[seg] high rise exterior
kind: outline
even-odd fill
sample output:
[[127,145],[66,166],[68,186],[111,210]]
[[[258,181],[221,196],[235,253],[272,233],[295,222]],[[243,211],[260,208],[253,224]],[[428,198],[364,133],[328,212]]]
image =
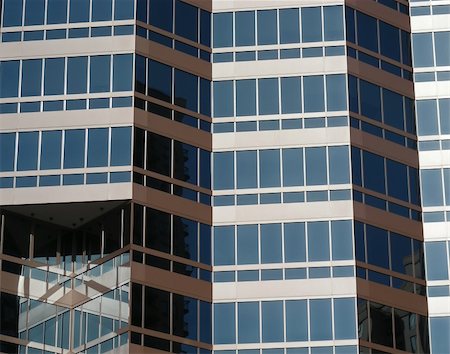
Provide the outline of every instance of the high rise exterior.
[[1,222],[0,255],[0,352],[39,353],[76,353],[303,354],[448,353],[450,324],[445,191],[448,162],[444,153],[450,108],[445,66],[449,66],[448,5],[431,1],[382,0],[1,0],[0,83],[0,200]]

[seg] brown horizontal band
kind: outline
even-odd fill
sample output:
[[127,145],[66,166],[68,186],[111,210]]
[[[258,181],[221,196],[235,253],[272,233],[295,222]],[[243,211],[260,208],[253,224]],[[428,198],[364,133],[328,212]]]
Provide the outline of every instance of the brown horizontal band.
[[411,353],[397,349],[390,347],[385,346],[370,342],[360,339],[359,342],[360,345],[365,347],[374,349],[380,352],[392,354],[402,354]]
[[391,276],[407,281],[421,285],[426,286],[426,281],[409,275],[407,275],[400,273],[384,268],[366,263],[360,261],[356,261],[356,265],[359,267],[366,268],[366,269]]

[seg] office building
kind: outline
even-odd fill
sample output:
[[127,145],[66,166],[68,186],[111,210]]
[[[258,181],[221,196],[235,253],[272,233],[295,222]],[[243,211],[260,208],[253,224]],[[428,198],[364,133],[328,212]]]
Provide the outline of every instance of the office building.
[[[427,298],[423,229],[435,242],[426,245],[426,254],[445,255],[445,224],[439,224],[442,236],[436,237],[436,209],[425,202],[437,194],[425,186],[427,170],[438,170],[417,146],[415,99],[428,101],[429,89],[417,80],[420,71],[441,71],[437,66],[417,64],[422,51],[411,53],[416,40],[433,43],[411,32],[435,31],[419,13],[425,4],[415,2],[410,10],[407,0],[1,0],[0,55],[0,155],[1,255],[0,351],[26,353],[105,353],[286,354],[429,353],[429,312],[433,353],[445,352],[446,339],[441,335],[448,322],[441,320],[443,297]],[[434,295],[446,293],[438,257],[426,266]],[[425,215],[422,222],[420,174]]]

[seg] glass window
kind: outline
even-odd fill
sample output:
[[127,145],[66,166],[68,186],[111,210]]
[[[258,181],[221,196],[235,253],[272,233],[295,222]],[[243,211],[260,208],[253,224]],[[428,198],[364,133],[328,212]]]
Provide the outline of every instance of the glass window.
[[214,82],[213,86],[214,92],[214,117],[229,117],[234,115],[234,94],[233,81],[217,81],[219,82]]
[[322,22],[321,7],[306,7],[301,9],[302,29],[302,42],[317,42],[322,41]]
[[440,124],[440,128],[441,134],[450,134],[450,120],[447,118],[450,117],[450,98],[445,98],[447,99],[439,99],[439,108]]
[[235,328],[235,324],[236,320],[235,315],[235,303],[220,303],[218,304],[214,304],[214,344],[229,344],[236,343]]
[[378,266],[389,270],[388,238],[388,234],[387,231],[370,225],[366,225],[367,254],[368,258],[367,263]]
[[435,43],[434,43],[436,58],[436,66],[450,66],[450,32],[435,32],[434,35]]
[[374,52],[378,52],[377,24],[377,20],[373,17],[367,15],[361,12],[357,11],[357,26],[358,40],[358,44],[363,47],[373,51]]
[[312,148],[305,148],[306,160],[306,185],[320,185],[327,184],[327,170],[326,151],[326,147],[316,147]]
[[238,304],[238,343],[259,343],[260,339],[259,332],[259,302],[242,302]]
[[176,69],[175,70],[175,81],[174,85],[175,95],[175,104],[180,106],[191,110],[196,112],[198,103],[198,77],[192,74]]
[[25,18],[24,25],[43,25],[44,23],[44,18],[45,10],[44,12],[45,4],[45,0],[28,0],[26,1],[25,12]]
[[282,342],[284,339],[284,332],[283,305],[283,301],[269,301],[265,302],[262,302],[262,342]]
[[407,166],[397,162],[387,159],[386,163],[387,173],[387,181],[388,195],[408,202],[408,183]]
[[165,101],[171,103],[172,99],[172,69],[171,67],[153,60],[148,60],[148,94],[154,97]]
[[390,241],[391,263],[391,269],[397,272],[413,276],[411,268],[410,270],[410,265],[412,261],[411,240],[407,237],[390,232]]
[[440,206],[444,205],[443,196],[443,189],[441,171],[440,169],[425,169],[421,170],[422,196],[422,202],[424,207],[433,206]]
[[65,130],[64,147],[64,168],[80,168],[84,167],[85,137],[85,130]]
[[280,25],[279,23],[280,31],[280,44],[295,43],[300,43],[300,38],[299,9],[279,9],[279,17]]
[[284,235],[285,257],[285,262],[305,262],[306,260],[305,223],[288,223],[284,225]]
[[437,103],[435,99],[431,100],[416,100],[417,114],[417,119],[418,131],[419,135],[438,135],[439,133],[438,121],[437,110]]
[[383,109],[384,123],[402,130],[404,130],[404,120],[403,101],[403,97],[399,94],[389,90],[383,88]]
[[202,9],[200,9],[200,43],[208,47],[211,47],[211,13]]
[[[233,13],[214,13],[213,16],[214,25],[213,30],[213,44],[214,48],[229,47],[233,46]],[[162,1],[167,1],[165,0],[159,0]]]
[[198,260],[198,222],[176,216],[174,214],[173,219],[173,231],[172,229],[173,237],[173,253],[174,255],[182,257],[196,261]]
[[237,228],[237,264],[258,264],[258,225],[239,225]]
[[60,95],[64,94],[64,86],[65,64],[65,58],[52,58],[50,59],[45,59],[44,85],[44,95]]
[[251,79],[249,80],[240,80],[236,81],[236,116],[243,116],[256,115],[256,79]]
[[324,16],[324,40],[326,41],[343,40],[344,38],[343,9],[343,6],[323,6]]
[[332,260],[348,260],[353,259],[353,245],[352,228],[352,224],[350,220],[339,220],[335,221],[331,221],[331,228],[332,250]]
[[20,26],[22,25],[23,1],[23,0],[3,0],[3,21],[2,25],[5,27]]
[[223,152],[221,153],[214,153],[214,189],[234,189],[234,157],[233,152]]
[[280,174],[280,161],[279,150],[260,150],[260,187],[278,187],[281,185]]
[[61,169],[61,153],[62,135],[62,131],[43,131],[42,134],[41,149],[40,168],[41,170],[48,169]]
[[380,50],[381,54],[395,60],[400,62],[400,33],[399,29],[393,26],[382,21],[379,21],[380,31]]
[[169,253],[171,241],[170,242],[171,234],[171,218],[170,214],[157,210],[146,207],[146,236],[145,243],[146,247],[154,249],[162,252]]
[[304,179],[303,156],[303,148],[294,148],[292,149],[282,149],[283,167],[283,186],[300,186],[304,185]]
[[198,41],[198,10],[196,7],[186,3],[179,0],[176,0],[175,5],[175,32],[176,34],[196,42]]
[[15,152],[15,148],[16,134],[14,133],[0,133],[0,172],[13,171],[14,169]]
[[110,92],[110,74],[111,56],[106,55],[104,56],[92,56],[90,59],[90,93],[105,92]]
[[450,352],[450,342],[448,339],[448,333],[450,333],[450,317],[430,317],[430,326],[431,344],[431,348],[433,353],[446,353]]
[[447,250],[447,246],[446,242],[425,242],[426,258],[426,272],[428,280],[448,280],[448,269]]
[[160,28],[169,32],[172,32],[173,24],[172,18],[173,6],[173,2],[165,0],[149,0],[149,14],[150,24],[156,27]]
[[412,35],[413,41],[413,63],[414,67],[427,67],[434,66],[433,52],[433,48],[432,33],[417,33]]
[[237,188],[257,188],[257,151],[238,151],[236,156],[237,162]]
[[47,24],[56,24],[67,23],[67,1],[55,0],[47,0]]
[[308,236],[308,261],[323,261],[330,260],[330,253],[329,230],[329,226],[328,222],[310,222],[307,224]]
[[89,129],[88,134],[88,146],[87,167],[102,167],[108,165],[108,148],[109,128],[97,128],[95,129]]
[[355,299],[351,298],[342,298],[340,299],[334,299],[334,329],[335,339],[339,340],[342,339],[356,339],[356,326],[355,319],[356,321],[355,306]]
[[173,172],[173,177],[177,179],[185,181],[193,184],[197,184],[198,170],[198,151],[197,147],[187,144],[176,141],[174,141]]
[[277,10],[261,10],[257,11],[258,21],[258,45],[277,44]]
[[259,101],[259,115],[277,114],[279,113],[278,86],[278,78],[269,78],[267,79],[258,79]]
[[283,114],[298,113],[302,111],[301,96],[301,77],[288,77],[286,78],[281,78],[281,109]]
[[89,0],[70,0],[70,4],[69,23],[84,22],[89,22],[89,18],[90,2]]
[[332,326],[331,299],[315,299],[310,301],[310,340],[314,341],[317,340],[332,340]]
[[114,19],[117,20],[121,20],[134,19],[134,0],[122,0],[116,1],[118,0],[115,1],[114,12]]
[[329,156],[330,184],[341,184],[350,182],[349,159],[349,150],[348,146],[330,146],[328,150]]
[[87,69],[88,57],[74,57],[68,58],[67,67],[67,94],[78,94],[87,92]]
[[18,97],[19,77],[19,73],[20,61],[2,61],[0,64],[0,98]]
[[147,137],[147,170],[153,171],[167,176],[171,176],[171,156],[172,152],[171,143],[171,139],[154,133],[148,132]]
[[235,264],[235,257],[234,253],[235,251],[235,247],[234,226],[222,226],[218,227],[214,227],[214,265],[231,265]]
[[285,302],[286,310],[286,341],[308,341],[308,324],[307,301],[305,300],[291,300]]
[[29,96],[40,96],[41,94],[42,67],[42,59],[32,59],[30,60],[23,60],[22,63],[22,97]]
[[378,155],[371,153],[367,151],[363,151],[363,167],[364,183],[364,187],[375,191],[381,193],[385,194],[385,175],[384,158]]
[[92,0],[92,21],[111,21],[112,19],[112,0]]
[[132,91],[133,69],[133,54],[120,54],[118,55],[114,55],[113,70],[113,91]]
[[[170,310],[170,293],[157,289],[149,287],[145,287],[144,308],[144,327],[149,329],[167,333],[169,332],[169,326],[170,320],[169,316]],[[154,306],[150,306],[151,303]]]
[[240,12],[236,12],[235,17],[236,25],[235,23],[236,28],[235,39],[235,46],[240,46],[255,45],[255,11],[242,11]]
[[384,305],[371,302],[370,304],[371,336],[371,340],[375,343],[380,344],[391,347],[393,346],[393,339],[392,316],[392,308]]
[[282,262],[281,224],[266,224],[261,226],[261,263],[278,263]]
[[211,82],[208,80],[201,78],[200,79],[200,113],[209,116],[211,116]]
[[324,97],[324,87],[323,76],[306,76],[303,78],[304,100],[304,112],[321,112],[325,110]]
[[360,86],[360,96],[361,114],[373,119],[381,121],[381,101],[380,88],[376,85],[363,80],[359,80]]
[[131,127],[118,127],[112,128],[111,137],[111,166],[125,166],[131,164]]
[[327,111],[338,111],[347,110],[346,80],[345,75],[341,74],[337,75],[326,75],[327,100]]
[[18,139],[18,146],[17,169],[18,171],[37,170],[38,148],[39,132],[20,132]]

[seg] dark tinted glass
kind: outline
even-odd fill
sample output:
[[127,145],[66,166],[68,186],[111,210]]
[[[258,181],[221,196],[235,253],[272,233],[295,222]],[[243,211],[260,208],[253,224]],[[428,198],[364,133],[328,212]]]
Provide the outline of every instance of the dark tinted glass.
[[27,25],[43,25],[44,23],[44,18],[45,10],[44,12],[45,4],[45,0],[27,0],[26,2],[25,13],[25,19],[24,24]]
[[407,166],[389,159],[388,158],[386,162],[387,172],[387,179],[388,195],[408,202],[408,185]]
[[118,1],[116,0],[114,4],[115,4],[114,9],[114,19],[117,20],[122,20],[133,19],[134,17],[134,0],[120,0]]
[[189,39],[196,42],[198,41],[198,10],[196,7],[186,3],[179,0],[176,0],[175,7],[175,32],[176,34]]
[[60,95],[64,94],[64,86],[65,64],[65,58],[53,58],[51,59],[45,59],[44,90],[44,95]]
[[235,41],[235,46],[240,46],[255,45],[255,11],[242,11],[240,12],[236,12],[235,17],[236,24],[235,22],[236,31],[235,36],[236,36]]
[[389,125],[395,127],[399,129],[404,130],[404,118],[403,101],[403,97],[399,94],[389,90],[383,88],[383,110],[384,122]]
[[133,54],[119,54],[114,56],[113,69],[113,92],[122,91],[132,91],[133,73]]
[[62,131],[42,131],[40,169],[59,169],[61,166],[61,151]]
[[161,332],[169,333],[170,320],[169,316],[170,310],[170,293],[157,289],[149,287],[145,287],[145,295],[144,302],[145,300],[144,313],[144,327],[148,329],[155,330]]
[[370,225],[366,225],[367,250],[368,256],[368,263],[371,264],[388,269],[389,269],[388,241],[388,236],[387,231]]
[[90,2],[89,0],[70,0],[70,4],[69,23],[84,22],[88,22],[89,20]]
[[146,247],[152,248],[163,252],[170,253],[170,235],[171,229],[170,214],[165,213],[160,211],[148,208],[146,210],[146,239],[145,241]]
[[364,14],[358,11],[357,14],[357,21],[358,43],[359,45],[375,52],[378,52],[377,24],[377,20],[370,16]]
[[108,142],[109,132],[107,128],[98,128],[96,129],[89,129],[88,136],[88,147],[87,166],[90,167],[108,166]]
[[41,96],[42,63],[42,59],[34,59],[30,60],[22,60],[22,96]]
[[172,98],[172,69],[171,67],[149,59],[148,64],[148,85],[149,89],[148,94],[156,98],[169,102],[171,102]]
[[48,0],[47,7],[47,24],[55,24],[66,23],[67,21],[67,5],[68,5],[67,1],[55,0]]
[[[111,21],[112,19],[112,0],[92,0],[92,21]],[[121,1],[124,2],[123,0]]]
[[380,30],[380,50],[381,54],[395,60],[400,61],[400,33],[399,29],[393,26],[382,21],[379,22]]
[[172,7],[173,2],[166,0],[150,0],[149,7],[149,16],[150,24],[154,26],[165,30],[171,32],[173,27],[172,20]]
[[175,96],[174,103],[180,106],[191,110],[196,112],[198,105],[198,77],[192,74],[176,69],[175,70],[175,75],[174,86]]
[[169,138],[156,134],[149,132],[147,138],[147,169],[170,177],[171,171],[171,141]]
[[68,59],[67,76],[67,93],[70,94],[87,93],[87,67],[88,57],[73,57]]
[[64,168],[79,168],[84,167],[85,138],[85,130],[69,130],[65,132],[64,155]]
[[191,145],[175,141],[174,144],[174,157],[173,155],[174,164],[173,177],[190,183],[197,184],[198,164],[198,155],[197,148]]
[[394,346],[393,345],[393,338],[392,315],[392,308],[384,305],[374,303],[370,303],[370,309],[371,331],[371,338],[372,342],[390,347]]
[[7,171],[14,171],[15,149],[16,134],[14,133],[2,133],[0,136],[0,171],[4,172]]
[[16,97],[18,96],[19,78],[19,73],[20,61],[4,61],[0,63],[0,98]]
[[108,55],[104,56],[92,56],[90,60],[90,93],[105,92],[110,92],[110,73],[111,57]]
[[361,114],[376,120],[381,121],[381,99],[380,88],[376,85],[369,82],[363,80],[359,80],[360,86],[360,98]]
[[200,12],[200,40],[201,44],[202,44],[209,47],[211,46],[211,13],[201,9]]
[[111,137],[111,160],[110,162],[111,166],[121,166],[130,165],[131,161],[131,127],[118,127],[116,128],[112,128]]
[[3,21],[2,25],[5,27],[17,26],[21,26],[22,24],[23,1],[24,0],[3,0]]
[[381,156],[371,153],[367,151],[363,151],[363,163],[364,183],[364,187],[375,191],[381,193],[385,194],[385,173],[384,160]]
[[187,338],[195,340],[197,339],[197,332],[198,318],[197,314],[198,310],[198,300],[189,297],[176,294],[173,294],[172,301],[173,305],[172,310],[172,318],[173,334],[183,338]]
[[39,136],[38,132],[20,132],[19,135],[18,151],[17,164],[17,170],[20,171],[33,170],[37,169],[38,147],[38,142]]
[[176,216],[173,216],[173,252],[175,255],[197,261],[198,257],[198,223],[194,221]]
[[411,266],[412,262],[411,239],[391,232],[390,237],[391,266],[392,270],[398,272],[405,274],[412,275],[412,268]]

